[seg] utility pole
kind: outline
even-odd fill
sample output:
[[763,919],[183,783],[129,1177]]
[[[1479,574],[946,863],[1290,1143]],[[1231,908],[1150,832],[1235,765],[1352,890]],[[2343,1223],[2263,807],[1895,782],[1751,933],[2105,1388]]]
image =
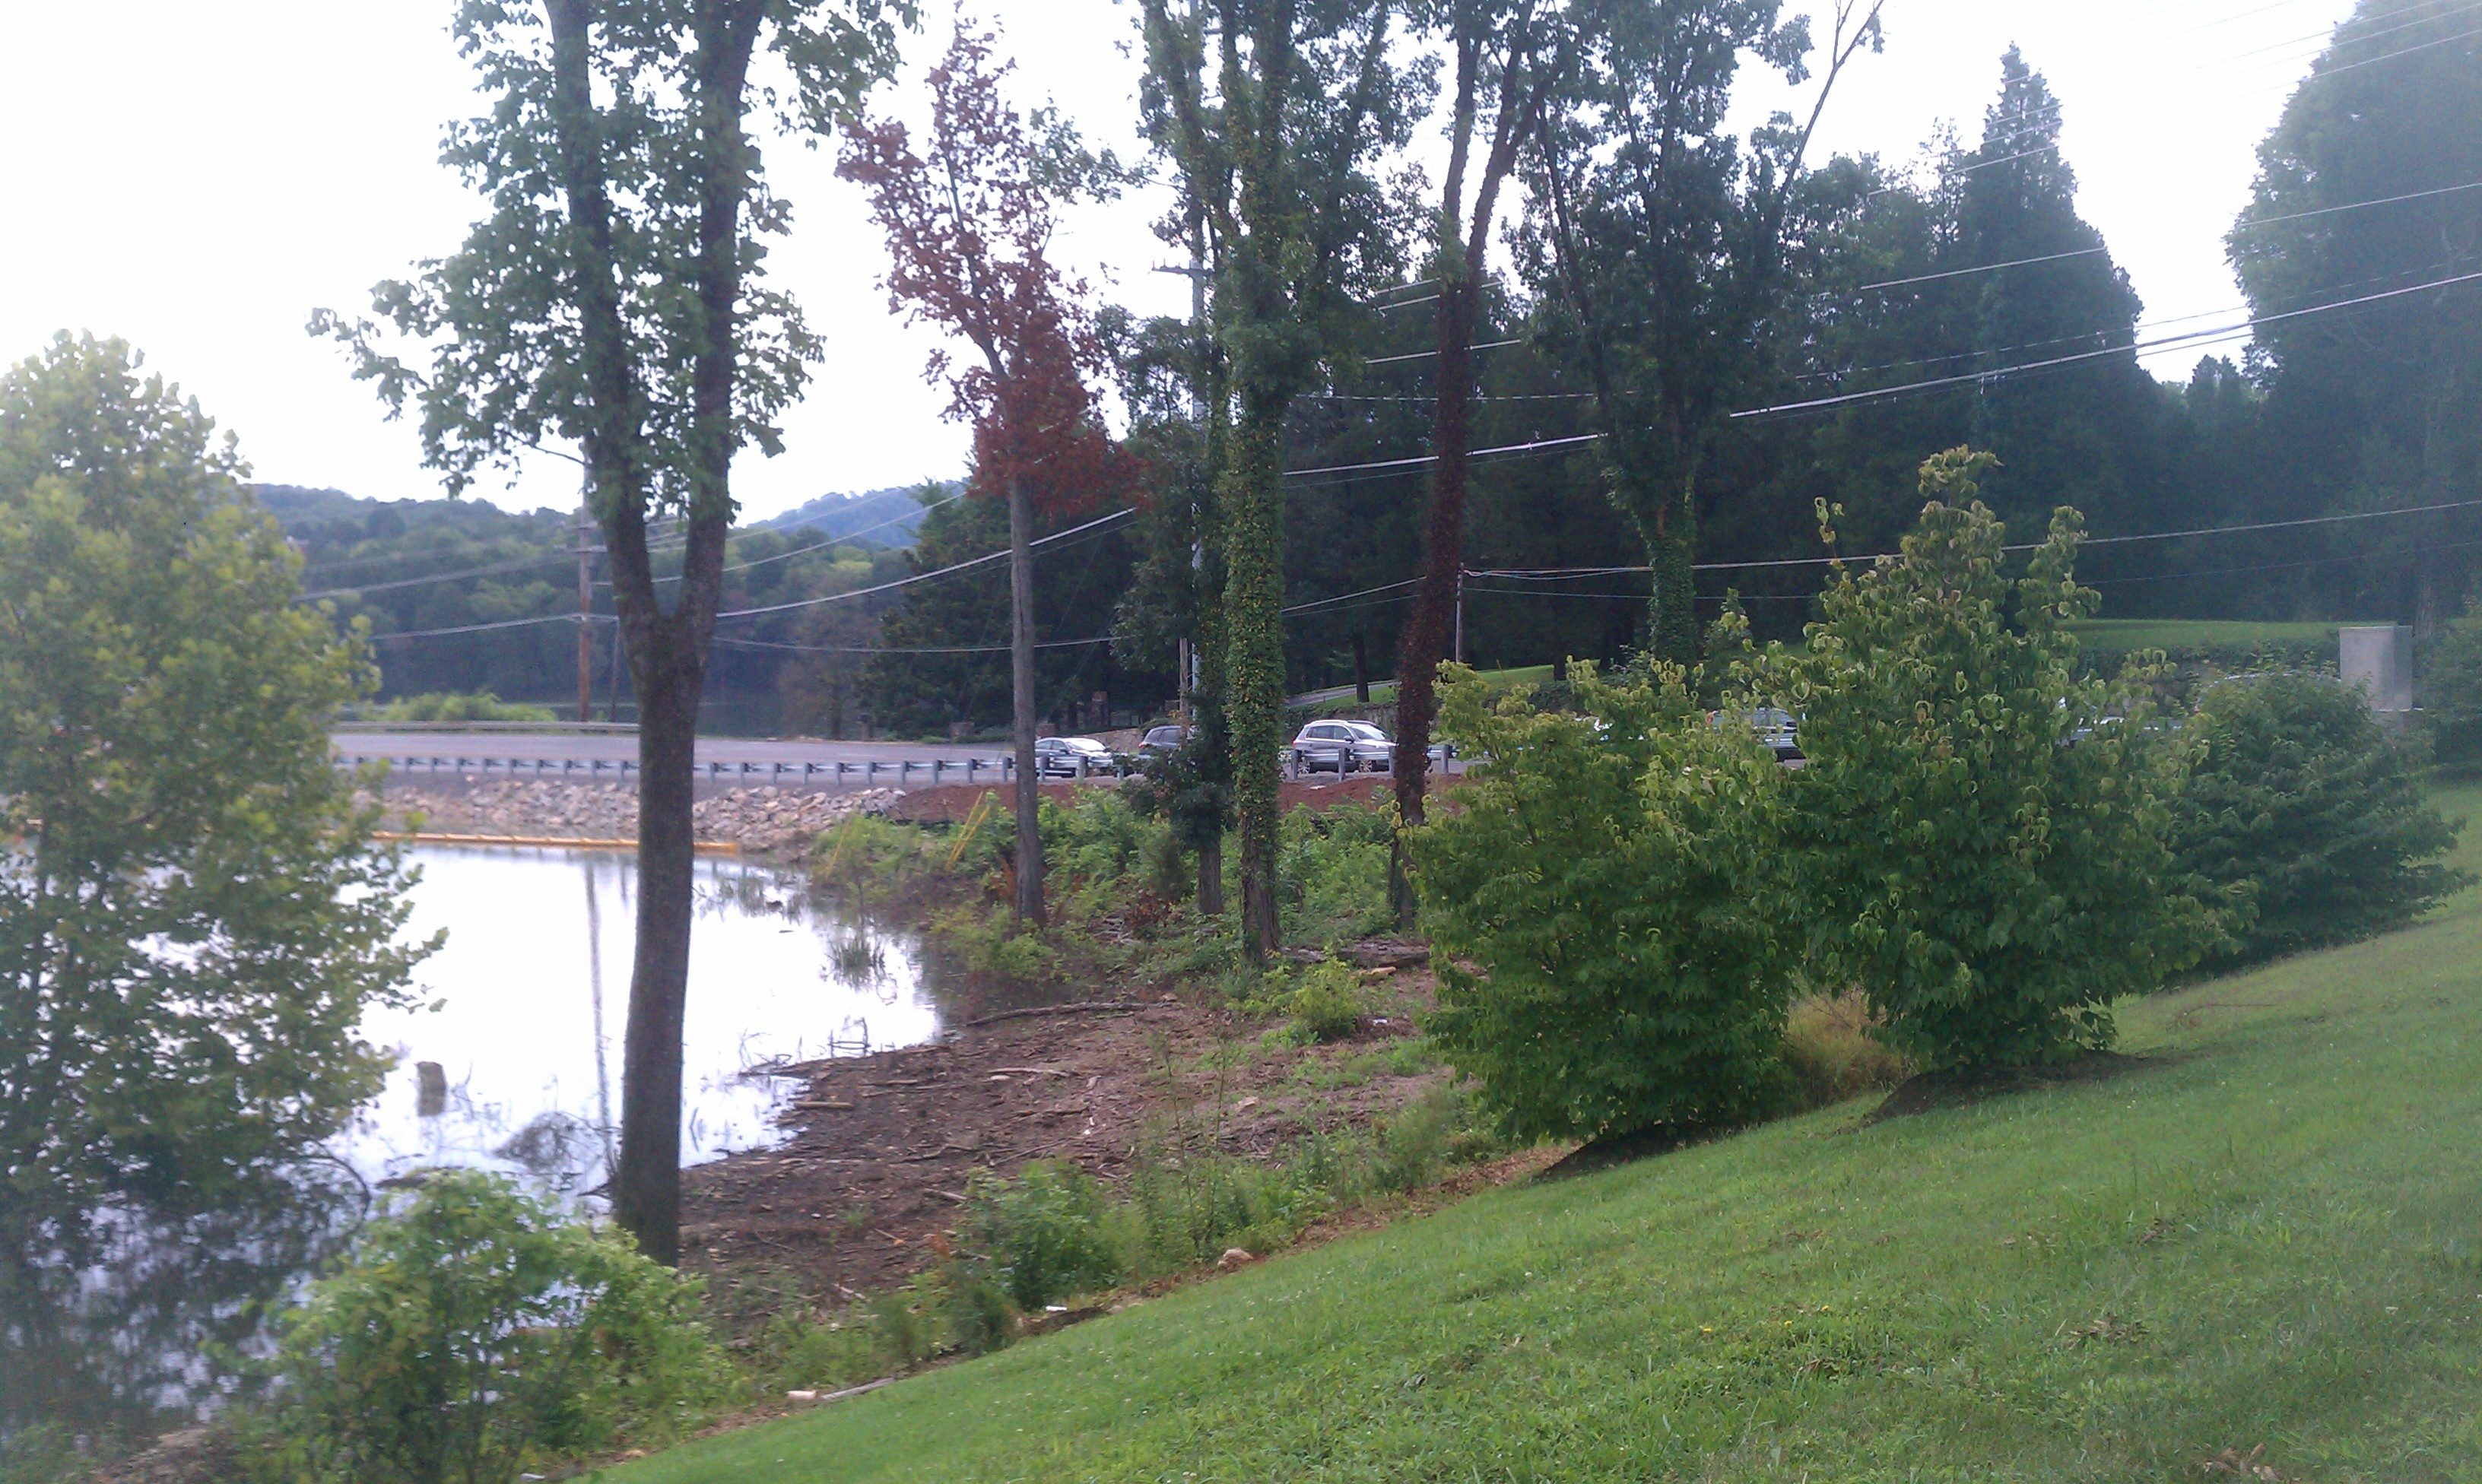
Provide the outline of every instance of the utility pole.
[[[1154,272],[1188,276],[1191,289],[1194,346],[1201,367],[1206,354],[1206,312],[1207,285],[1210,275],[1205,259],[1203,221],[1193,221],[1190,263],[1185,267],[1157,267]],[[1191,699],[1199,681],[1199,661],[1192,638],[1183,636],[1177,642],[1177,681],[1179,691],[1175,719],[1184,726],[1191,724]],[[1203,439],[1209,414],[1201,385],[1193,378],[1193,405]],[[1203,568],[1203,542],[1194,542],[1192,556],[1193,574]]]
[[582,724],[592,720],[592,683],[593,664],[591,621],[593,606],[592,576],[591,513],[587,506],[582,503],[577,515],[575,551],[578,560],[577,680],[577,721]]
[[1458,574],[1455,590],[1453,659],[1461,665],[1465,661],[1464,585],[1465,573],[1461,569]]

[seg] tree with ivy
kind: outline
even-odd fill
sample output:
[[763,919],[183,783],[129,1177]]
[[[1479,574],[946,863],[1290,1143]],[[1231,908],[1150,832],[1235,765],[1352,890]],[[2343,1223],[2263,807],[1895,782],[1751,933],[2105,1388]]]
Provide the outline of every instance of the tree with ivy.
[[1837,0],[1816,96],[1806,122],[1778,113],[1742,143],[1729,129],[1729,103],[1745,52],[1797,84],[1809,78],[1813,43],[1807,15],[1782,20],[1780,0],[1593,0],[1576,8],[1576,33],[1559,65],[1562,90],[1534,136],[1521,265],[1543,302],[1539,338],[1578,371],[1591,402],[1606,490],[1653,566],[1648,648],[1679,664],[1695,657],[1694,572],[1701,482],[1729,411],[1767,373],[1762,327],[1781,303],[1783,233],[1789,198],[1835,85],[1860,50],[1881,46],[1880,1]]
[[[491,205],[459,250],[374,292],[376,311],[409,347],[400,355],[377,325],[321,312],[311,327],[343,341],[392,414],[415,408],[426,460],[460,493],[487,467],[506,468],[549,442],[576,446],[610,560],[621,635],[640,709],[640,879],[614,1213],[653,1258],[670,1264],[678,1255],[682,1032],[693,904],[692,795],[697,717],[722,597],[734,456],[746,447],[781,452],[776,419],[799,395],[823,346],[789,297],[765,285],[766,239],[790,230],[791,207],[769,191],[751,116],[764,111],[786,132],[827,133],[853,117],[867,91],[893,69],[897,26],[914,20],[913,0],[462,0],[452,32],[494,100],[490,112],[449,128],[442,160]],[[685,548],[673,604],[662,602],[647,541],[650,521],[679,518]],[[753,79],[761,63],[783,75],[780,85]]]
[[1287,412],[1333,356],[1351,357],[1351,333],[1364,318],[1354,298],[1392,281],[1397,264],[1396,201],[1373,163],[1407,138],[1424,73],[1392,61],[1389,46],[1399,0],[1201,0],[1176,14],[1170,0],[1143,0],[1146,124],[1201,218],[1209,257],[1213,333],[1228,363],[1229,429],[1216,462],[1215,521],[1226,576],[1221,614],[1232,795],[1241,837],[1241,942],[1254,959],[1269,955],[1280,943],[1276,880],[1280,730],[1284,703],[1282,432]]
[[394,852],[372,844],[379,814],[333,765],[327,718],[377,688],[363,628],[339,637],[326,612],[298,605],[300,564],[275,520],[251,501],[233,442],[119,342],[64,336],[0,377],[0,835],[12,843],[0,855],[0,1263],[14,1280],[39,1265],[94,1262],[93,1219],[119,1213],[124,1230],[277,1204],[294,1167],[311,1159],[379,1086],[390,1060],[356,1034],[367,1010],[401,1003],[411,968],[434,945],[400,942],[411,878]]

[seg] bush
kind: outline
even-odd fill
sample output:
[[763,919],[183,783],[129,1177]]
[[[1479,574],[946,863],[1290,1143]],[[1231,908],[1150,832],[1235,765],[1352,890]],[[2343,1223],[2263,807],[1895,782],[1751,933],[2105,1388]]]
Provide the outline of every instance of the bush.
[[1395,919],[1388,900],[1386,879],[1395,818],[1392,802],[1372,806],[1345,803],[1320,810],[1295,809],[1283,815],[1279,834],[1278,891],[1287,940],[1320,944],[1356,940],[1393,930]]
[[1328,1042],[1349,1035],[1359,1028],[1364,1006],[1360,979],[1349,965],[1329,959],[1308,968],[1284,1000],[1285,1012],[1309,1039]]
[[1607,683],[1578,663],[1571,682],[1587,715],[1546,714],[1515,697],[1492,707],[1473,672],[1453,666],[1441,693],[1441,732],[1477,762],[1460,791],[1464,806],[1414,834],[1412,855],[1439,976],[1438,1005],[1426,1028],[1449,1063],[1477,1081],[1479,1104],[1513,1135],[1585,1137],[1659,1126],[1693,1128],[1729,1124],[1760,1111],[1776,1084],[1790,951],[1767,904],[1783,772],[1747,728],[1709,726],[1677,670],[1657,666],[1655,682]]
[[1905,1058],[1877,1036],[1879,1022],[1862,994],[1852,990],[1835,996],[1810,995],[1794,1001],[1785,1026],[1785,1060],[1803,1108],[1829,1106],[1876,1088],[1891,1086],[1907,1078],[1911,1069]]
[[2452,623],[2426,659],[2422,706],[2442,758],[2461,763],[2482,758],[2482,594],[2464,615]]
[[978,1172],[966,1187],[965,1235],[976,1255],[988,1264],[1000,1289],[1019,1310],[1034,1314],[1057,1298],[1112,1287],[1122,1277],[1122,1261],[1110,1237],[1105,1198],[1091,1177],[1072,1162],[1038,1161],[1025,1165],[1012,1181]]
[[550,706],[503,702],[489,690],[471,693],[442,692],[402,697],[372,710],[373,720],[413,723],[512,722],[551,722],[559,719]]
[[2242,962],[2365,936],[2402,924],[2470,881],[2434,859],[2454,846],[2455,833],[2422,794],[2419,745],[2392,738],[2372,716],[2366,697],[2331,677],[2294,672],[2232,679],[2209,687],[2201,698],[2194,726],[2202,750],[2185,794],[2177,806],[2174,846],[2179,868],[2211,888],[2238,897],[2233,940],[2219,961]]
[[698,1317],[700,1286],[640,1256],[620,1237],[594,1231],[532,1201],[497,1176],[459,1171],[433,1176],[409,1202],[372,1222],[340,1270],[315,1284],[306,1302],[282,1324],[276,1454],[288,1477],[430,1484],[501,1484],[524,1468],[631,1443],[658,1444],[676,1435],[727,1396],[731,1375]]
[[2073,581],[2080,522],[2063,507],[2021,581],[2003,577],[2005,529],[1972,495],[1988,456],[1956,449],[1923,464],[1924,512],[1899,556],[1831,583],[1803,655],[1773,645],[1754,668],[1771,700],[1799,715],[1807,767],[1791,774],[1791,865],[1800,874],[1823,980],[1862,985],[1891,1042],[1928,1069],[2043,1063],[2110,1040],[2112,1001],[2153,989],[2194,962],[2218,937],[2205,904],[2178,893],[2166,840],[2184,758],[2166,734],[2149,724],[2135,672],[2114,682],[2079,678],[2076,640],[2065,624],[2090,612],[2098,597]]

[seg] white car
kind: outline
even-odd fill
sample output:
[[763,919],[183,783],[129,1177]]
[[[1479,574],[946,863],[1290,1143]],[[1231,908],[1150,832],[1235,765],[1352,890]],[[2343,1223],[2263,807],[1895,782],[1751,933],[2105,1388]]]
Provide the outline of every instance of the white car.
[[1117,758],[1099,741],[1086,737],[1039,738],[1035,744],[1036,771],[1040,777],[1070,778],[1112,774],[1115,770]]
[[1297,771],[1334,771],[1340,775],[1360,771],[1386,771],[1392,768],[1393,744],[1383,731],[1370,723],[1346,720],[1313,721],[1303,727],[1291,744],[1290,755]]

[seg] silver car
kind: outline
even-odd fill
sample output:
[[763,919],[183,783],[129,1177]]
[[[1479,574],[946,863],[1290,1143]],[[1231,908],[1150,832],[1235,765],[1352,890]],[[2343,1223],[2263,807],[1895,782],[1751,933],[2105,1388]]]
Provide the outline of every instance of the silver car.
[[1386,771],[1392,768],[1393,744],[1380,728],[1365,722],[1343,720],[1313,721],[1303,727],[1289,748],[1296,771],[1334,771],[1340,775],[1361,771]]
[[1108,748],[1095,739],[1080,737],[1059,738],[1041,738],[1035,742],[1036,769],[1040,777],[1071,778],[1110,774],[1115,771],[1116,760]]

